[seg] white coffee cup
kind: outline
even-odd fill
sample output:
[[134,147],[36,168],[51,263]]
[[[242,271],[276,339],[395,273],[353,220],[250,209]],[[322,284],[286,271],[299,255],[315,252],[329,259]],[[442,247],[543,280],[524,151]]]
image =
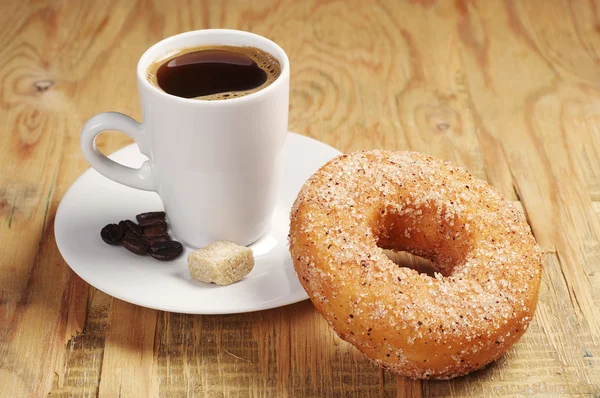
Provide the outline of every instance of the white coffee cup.
[[[143,121],[139,123],[124,114],[112,112],[98,114],[86,122],[81,133],[81,148],[85,157],[93,168],[110,179],[137,189],[156,191],[162,200],[175,238],[193,247],[201,247],[216,241],[224,240],[246,245],[258,240],[269,228],[276,200],[276,195],[281,166],[281,151],[287,134],[290,67],[287,55],[277,44],[261,36],[247,32],[233,30],[211,29],[183,33],[163,40],[148,49],[138,61],[137,76]],[[182,98],[168,94],[149,82],[147,78],[147,70],[150,65],[183,49],[201,45],[224,45],[256,47],[271,54],[281,63],[281,75],[268,86],[254,93],[238,98],[212,101]],[[133,138],[141,151],[149,159],[138,169],[133,169],[112,161],[96,149],[95,136],[106,130],[119,130]]]

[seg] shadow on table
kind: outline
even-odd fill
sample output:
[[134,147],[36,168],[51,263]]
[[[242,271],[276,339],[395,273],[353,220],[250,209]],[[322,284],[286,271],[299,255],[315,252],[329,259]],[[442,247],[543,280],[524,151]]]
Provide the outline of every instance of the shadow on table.
[[432,380],[422,381],[423,396],[443,396],[447,395],[460,396],[481,396],[486,392],[482,390],[483,383],[494,379],[494,374],[498,374],[499,370],[505,365],[506,360],[502,357],[483,368],[467,375],[448,380]]

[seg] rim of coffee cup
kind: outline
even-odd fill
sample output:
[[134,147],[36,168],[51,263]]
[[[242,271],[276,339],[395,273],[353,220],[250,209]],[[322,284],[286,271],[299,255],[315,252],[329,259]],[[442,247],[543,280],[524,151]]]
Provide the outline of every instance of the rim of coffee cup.
[[[289,76],[289,60],[284,50],[275,42],[263,36],[253,33],[245,31],[232,29],[204,29],[181,33],[164,39],[158,42],[146,50],[139,60],[137,66],[137,76],[139,83],[159,95],[166,96],[173,100],[181,101],[187,103],[198,103],[216,105],[239,104],[241,102],[253,100],[260,96],[267,95],[270,91],[275,90],[277,85],[283,84],[283,77]],[[196,45],[225,45],[242,46],[247,45],[256,47],[273,55],[281,63],[281,73],[271,84],[264,88],[253,93],[244,96],[222,100],[214,101],[192,98],[185,98],[176,96],[165,92],[149,82],[147,76],[147,71],[151,64],[165,59],[183,49],[195,46]],[[215,36],[215,41],[184,45],[179,47],[173,44],[175,43],[199,35],[204,35]],[[233,37],[246,38],[250,37],[259,43],[247,43],[227,42]],[[157,52],[161,53],[160,49],[172,47],[172,49],[162,51],[161,55],[152,55]],[[264,48],[259,44],[263,44],[270,48]],[[225,39],[218,40],[224,35]]]

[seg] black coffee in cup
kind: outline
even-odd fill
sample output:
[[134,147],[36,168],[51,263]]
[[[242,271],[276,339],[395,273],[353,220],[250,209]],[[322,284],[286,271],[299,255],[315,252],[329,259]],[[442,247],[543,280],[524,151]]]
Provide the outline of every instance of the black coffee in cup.
[[278,60],[269,53],[254,47],[220,46],[201,46],[182,50],[151,65],[148,70],[148,80],[153,84],[169,94],[180,97],[204,100],[223,100],[240,97],[256,92],[270,85],[281,74],[281,66]]

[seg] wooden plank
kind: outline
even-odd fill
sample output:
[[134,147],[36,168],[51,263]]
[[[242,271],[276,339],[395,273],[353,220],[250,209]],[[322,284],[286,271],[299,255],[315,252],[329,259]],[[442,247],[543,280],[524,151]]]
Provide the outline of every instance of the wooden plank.
[[45,29],[40,18],[38,5],[16,4],[4,5],[0,21],[5,27],[0,35],[0,57],[3,61],[0,71],[1,88],[0,93],[0,146],[2,150],[0,157],[0,323],[0,383],[3,387],[0,396],[36,396],[46,394],[55,382],[54,370],[62,368],[66,335],[76,323],[76,318],[67,305],[73,292],[69,287],[71,272],[65,267],[57,252],[53,232],[53,221],[58,202],[65,191],[58,170],[62,162],[67,139],[66,131],[72,126],[70,116],[62,113],[65,103],[61,95],[52,91],[40,89],[51,74],[44,66],[51,54],[42,44]]
[[[101,42],[100,47],[88,46],[68,34],[70,26],[73,32],[90,28],[81,14],[90,13],[89,4],[71,5],[68,13],[59,5],[48,7],[42,3],[9,2],[3,9],[0,57],[5,61],[0,69],[0,121],[3,127],[0,136],[0,145],[3,149],[0,159],[0,258],[0,313],[2,320],[0,327],[0,383],[3,387],[1,396],[43,396],[53,387],[60,391],[73,381],[72,375],[77,374],[77,367],[71,368],[71,350],[78,346],[71,338],[82,332],[86,316],[86,299],[88,286],[77,279],[71,284],[72,273],[61,258],[54,243],[53,222],[58,202],[74,179],[87,166],[79,152],[77,135],[84,119],[78,115],[79,104],[86,95],[74,101],[75,87],[89,73],[89,64],[72,60],[89,59],[87,50],[101,50],[105,43]],[[85,379],[76,381],[85,394],[95,394],[96,385],[90,386]],[[81,351],[91,358],[96,357],[88,351]],[[93,362],[84,364],[77,364],[94,368]]]
[[[600,199],[600,100],[598,59],[600,8],[594,1],[440,1],[428,0],[360,2],[317,1],[189,2],[174,0],[55,3],[11,0],[3,3],[0,19],[0,149],[0,369],[0,396],[41,396],[49,393],[60,396],[130,395],[195,396],[377,396],[598,395],[600,344],[600,205],[591,201]],[[372,366],[357,350],[337,338],[308,302],[253,314],[225,316],[192,316],[149,311],[112,299],[74,277],[57,252],[51,226],[58,202],[74,179],[88,166],[78,150],[78,132],[85,119],[100,111],[119,110],[140,119],[134,70],[139,55],[155,41],[182,31],[209,27],[235,27],[266,35],[286,48],[292,63],[290,129],[317,138],[345,151],[374,148],[419,150],[454,161],[495,186],[512,201],[519,198],[544,253],[544,275],[539,310],[527,334],[506,356],[481,372],[448,382],[422,382],[393,377]],[[106,154],[132,141],[119,133],[106,133],[97,142]]]
[[157,311],[130,304],[117,299],[113,299],[109,323],[106,333],[98,393],[99,397],[115,397],[119,396],[152,397],[157,396],[159,391],[159,384],[156,371],[155,328],[157,319]]
[[392,396],[395,390],[393,382],[383,384],[381,371],[371,364],[353,347],[337,338],[308,301],[279,309],[241,315],[221,316],[195,316],[162,312],[158,324],[158,376],[161,381],[160,393],[167,396],[250,396],[254,397],[277,396],[285,397],[316,396],[346,396],[367,397],[377,395]]
[[[54,381],[54,371],[62,362],[61,357],[64,353],[64,345],[67,321],[69,316],[67,303],[71,293],[68,286],[70,272],[62,268],[62,264],[56,260],[54,238],[51,228],[52,220],[47,220],[48,224],[38,233],[37,252],[33,254],[31,269],[23,269],[6,263],[0,271],[4,277],[0,281],[0,342],[0,384],[4,387],[0,395],[11,394],[26,396],[37,396],[49,391]],[[20,216],[13,221],[11,227],[18,231],[24,228]],[[22,288],[20,292],[10,293],[13,287]],[[48,201],[47,207],[56,207],[56,202]],[[3,250],[8,249],[5,240]],[[43,209],[44,215],[49,210]]]
[[[584,259],[588,252],[580,245],[580,238],[586,238],[590,245],[598,245],[600,229],[583,181],[578,178],[577,167],[571,160],[576,154],[565,156],[565,146],[564,131],[555,127],[561,123],[559,119],[563,95],[568,104],[568,91],[584,97],[590,96],[568,83],[568,75],[557,82],[553,70],[546,65],[545,60],[532,60],[524,66],[515,67],[511,57],[499,58],[499,54],[517,55],[525,45],[516,39],[504,38],[490,42],[490,47],[496,49],[496,57],[489,55],[492,60],[487,67],[494,68],[499,79],[514,81],[513,85],[495,85],[492,90],[486,87],[481,66],[473,59],[465,58],[466,67],[470,70],[471,90],[475,103],[480,105],[476,112],[488,115],[490,130],[503,145],[511,161],[511,169],[527,215],[537,239],[544,250],[558,249],[563,260],[563,269],[570,286],[581,296],[573,299],[579,301],[581,308],[595,335],[600,336],[598,310],[594,303],[595,293],[583,276],[596,267]],[[496,9],[487,7],[483,16],[491,28],[498,28],[498,15],[506,11],[500,7]],[[505,98],[510,91],[512,102],[507,104],[498,99]],[[494,116],[504,112],[503,117],[491,117],[492,108]],[[530,79],[532,75],[538,76],[535,80]],[[593,146],[599,143],[589,142]]]
[[422,391],[422,383],[417,380],[413,380],[400,376],[396,376],[396,384],[397,396],[398,398],[411,397],[418,398],[423,396]]
[[[111,297],[93,288],[84,290],[88,296],[79,298],[84,303],[85,319],[81,329],[66,343],[66,350],[63,367],[56,370],[57,380],[52,389],[52,397],[69,397],[75,395],[90,397],[97,396],[101,373],[107,327],[109,323],[112,300]],[[72,283],[87,287],[88,285],[79,278],[74,276]]]
[[[515,372],[514,376],[504,375],[501,368],[493,367],[476,389],[462,378],[431,393],[455,395],[504,394],[532,393],[537,394],[557,394],[561,393],[598,394],[598,377],[593,368],[583,364],[582,359],[591,346],[597,347],[599,339],[598,292],[589,279],[600,269],[595,253],[600,237],[597,219],[586,191],[586,185],[572,160],[577,157],[577,152],[569,153],[565,131],[559,127],[574,120],[561,111],[570,98],[597,98],[597,94],[580,88],[577,80],[548,63],[547,55],[551,53],[554,42],[543,41],[523,28],[539,14],[538,7],[526,6],[522,3],[493,4],[480,2],[466,5],[464,12],[468,21],[476,20],[486,27],[477,45],[485,45],[485,58],[481,57],[473,43],[475,37],[463,40],[466,48],[463,58],[468,77],[469,92],[473,99],[474,111],[480,115],[495,143],[501,144],[508,159],[515,187],[534,233],[543,250],[553,255],[545,261],[544,287],[552,286],[554,295],[542,294],[536,319],[522,340],[508,355],[512,362],[506,371]],[[545,35],[559,37],[558,32],[572,27],[573,22],[566,18],[545,26]],[[549,7],[544,7],[544,13],[555,15],[570,12],[568,3],[555,2]],[[508,19],[512,33],[501,38],[490,33],[503,29]],[[581,43],[574,39],[565,49],[573,50],[573,55],[581,56],[577,51]],[[515,377],[521,373],[526,378],[524,383],[515,382]],[[528,355],[538,360],[519,365]],[[492,381],[492,373],[499,374],[500,383]],[[480,135],[482,141],[488,139],[488,135]],[[559,289],[557,283],[564,283],[564,289]],[[513,352],[519,353],[518,359],[511,356]],[[545,356],[555,364],[542,360]],[[557,359],[562,366],[556,370]],[[597,147],[598,142],[587,142]],[[517,61],[527,58],[527,63]],[[503,380],[513,381],[504,385]],[[557,342],[557,334],[563,339]]]

